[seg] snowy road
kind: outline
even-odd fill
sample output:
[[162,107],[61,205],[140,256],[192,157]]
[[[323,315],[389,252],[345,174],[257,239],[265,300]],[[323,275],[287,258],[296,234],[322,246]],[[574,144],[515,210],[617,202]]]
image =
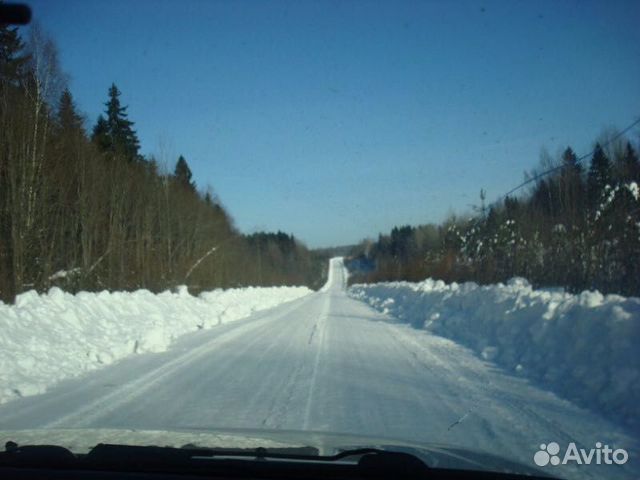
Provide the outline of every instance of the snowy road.
[[[572,441],[587,445],[606,442],[637,451],[637,443],[616,426],[520,379],[509,376],[450,341],[398,323],[345,294],[346,275],[340,259],[331,262],[329,283],[320,291],[243,320],[181,337],[168,352],[135,356],[75,380],[64,381],[43,395],[25,398],[0,406],[0,430],[43,428],[112,428],[165,429],[194,427],[287,429],[343,432],[458,445],[482,449],[532,465],[532,458],[540,443],[555,441],[563,445]],[[615,478],[620,471],[608,470],[606,477]],[[581,476],[588,476],[588,470],[580,470]]]

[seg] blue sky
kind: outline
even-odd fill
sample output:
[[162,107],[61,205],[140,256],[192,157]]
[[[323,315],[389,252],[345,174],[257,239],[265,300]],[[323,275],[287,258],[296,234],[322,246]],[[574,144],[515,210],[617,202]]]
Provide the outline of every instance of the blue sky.
[[244,233],[264,229],[290,231],[312,247],[347,244],[388,231],[393,225],[439,222],[452,212],[466,212],[484,187],[491,201],[522,180],[524,171],[535,167],[542,147],[553,153],[570,144],[579,153],[587,152],[605,127],[624,127],[640,116],[640,1],[528,1],[290,1],[45,1],[31,1],[35,18],[57,42],[74,98],[92,126],[102,109],[110,82],[116,82],[140,137],[143,154],[154,154],[172,168],[179,153],[187,158],[199,188],[210,184]]

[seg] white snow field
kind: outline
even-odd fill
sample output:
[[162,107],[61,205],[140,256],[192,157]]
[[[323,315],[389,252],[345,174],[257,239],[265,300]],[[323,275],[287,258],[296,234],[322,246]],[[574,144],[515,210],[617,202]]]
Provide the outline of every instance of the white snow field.
[[165,351],[174,339],[186,333],[241,319],[254,313],[309,294],[311,290],[304,287],[254,288],[219,290],[204,293],[197,297],[191,296],[183,286],[178,293],[165,292],[157,295],[145,290],[133,292],[111,292],[68,294],[54,287],[45,295],[38,295],[34,290],[18,296],[13,306],[0,303],[0,404],[17,397],[42,393],[54,383],[109,364],[124,357],[138,353]]
[[471,348],[485,359],[492,361],[517,375],[533,380],[567,398],[636,429],[640,428],[640,299],[587,291],[575,295],[559,290],[536,290],[523,278],[514,278],[506,284],[479,286],[474,283],[448,284],[430,279],[418,283],[394,282],[371,285],[355,285],[350,288],[350,295],[366,302],[378,310],[391,315],[418,328],[422,328]]
[[341,259],[332,259],[328,284],[321,290],[243,319],[181,336],[164,352],[129,356],[116,363],[53,386],[44,394],[17,399],[0,406],[0,442],[16,436],[15,430],[25,430],[30,437],[37,428],[69,432],[73,428],[157,430],[190,429],[265,429],[339,432],[459,446],[503,456],[535,468],[533,458],[542,443],[557,442],[564,448],[573,441],[581,448],[595,448],[596,442],[628,450],[631,460],[625,465],[566,465],[544,467],[544,472],[566,478],[638,478],[637,433],[514,376],[452,341],[401,322],[346,294],[346,273]]

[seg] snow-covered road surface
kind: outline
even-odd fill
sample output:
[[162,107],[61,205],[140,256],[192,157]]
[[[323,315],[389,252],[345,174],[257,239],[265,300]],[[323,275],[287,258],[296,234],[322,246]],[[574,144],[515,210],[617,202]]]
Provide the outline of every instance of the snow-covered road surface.
[[[523,379],[510,376],[451,341],[400,323],[345,295],[346,273],[341,259],[332,259],[328,284],[320,291],[238,321],[183,336],[166,352],[137,355],[76,379],[64,381],[42,395],[19,399],[0,406],[0,430],[47,428],[129,428],[155,430],[182,428],[258,428],[341,432],[457,445],[490,452],[534,466],[532,457],[542,443],[554,441],[566,446],[570,441],[592,449],[597,441],[637,453],[639,444],[634,435],[600,417],[529,384]],[[631,478],[637,474],[637,460],[632,453],[628,466],[581,466],[548,472],[580,477]]]

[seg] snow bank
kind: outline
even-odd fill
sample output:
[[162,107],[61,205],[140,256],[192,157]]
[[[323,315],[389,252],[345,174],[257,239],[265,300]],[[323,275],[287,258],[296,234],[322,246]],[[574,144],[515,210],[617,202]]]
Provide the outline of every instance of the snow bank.
[[348,290],[351,296],[365,301],[378,310],[411,324],[456,341],[474,350],[486,360],[492,361],[517,374],[530,378],[578,404],[592,408],[606,416],[637,427],[640,420],[640,299],[587,291],[577,295],[570,294],[558,289],[534,290],[525,279],[515,278],[504,285],[479,286],[475,283],[449,284],[429,279],[419,283],[398,282],[369,285],[355,285]]
[[197,297],[191,296],[184,287],[176,293],[167,292],[156,294],[143,290],[132,292],[111,292],[69,294],[55,287],[46,294],[40,295],[33,291],[18,295],[14,306],[0,303],[0,404],[17,397],[42,393],[53,383],[109,364],[126,356],[136,353],[165,351],[175,337],[189,332],[244,318],[253,312],[271,307],[306,295],[312,291],[305,287],[246,288],[206,292]]

